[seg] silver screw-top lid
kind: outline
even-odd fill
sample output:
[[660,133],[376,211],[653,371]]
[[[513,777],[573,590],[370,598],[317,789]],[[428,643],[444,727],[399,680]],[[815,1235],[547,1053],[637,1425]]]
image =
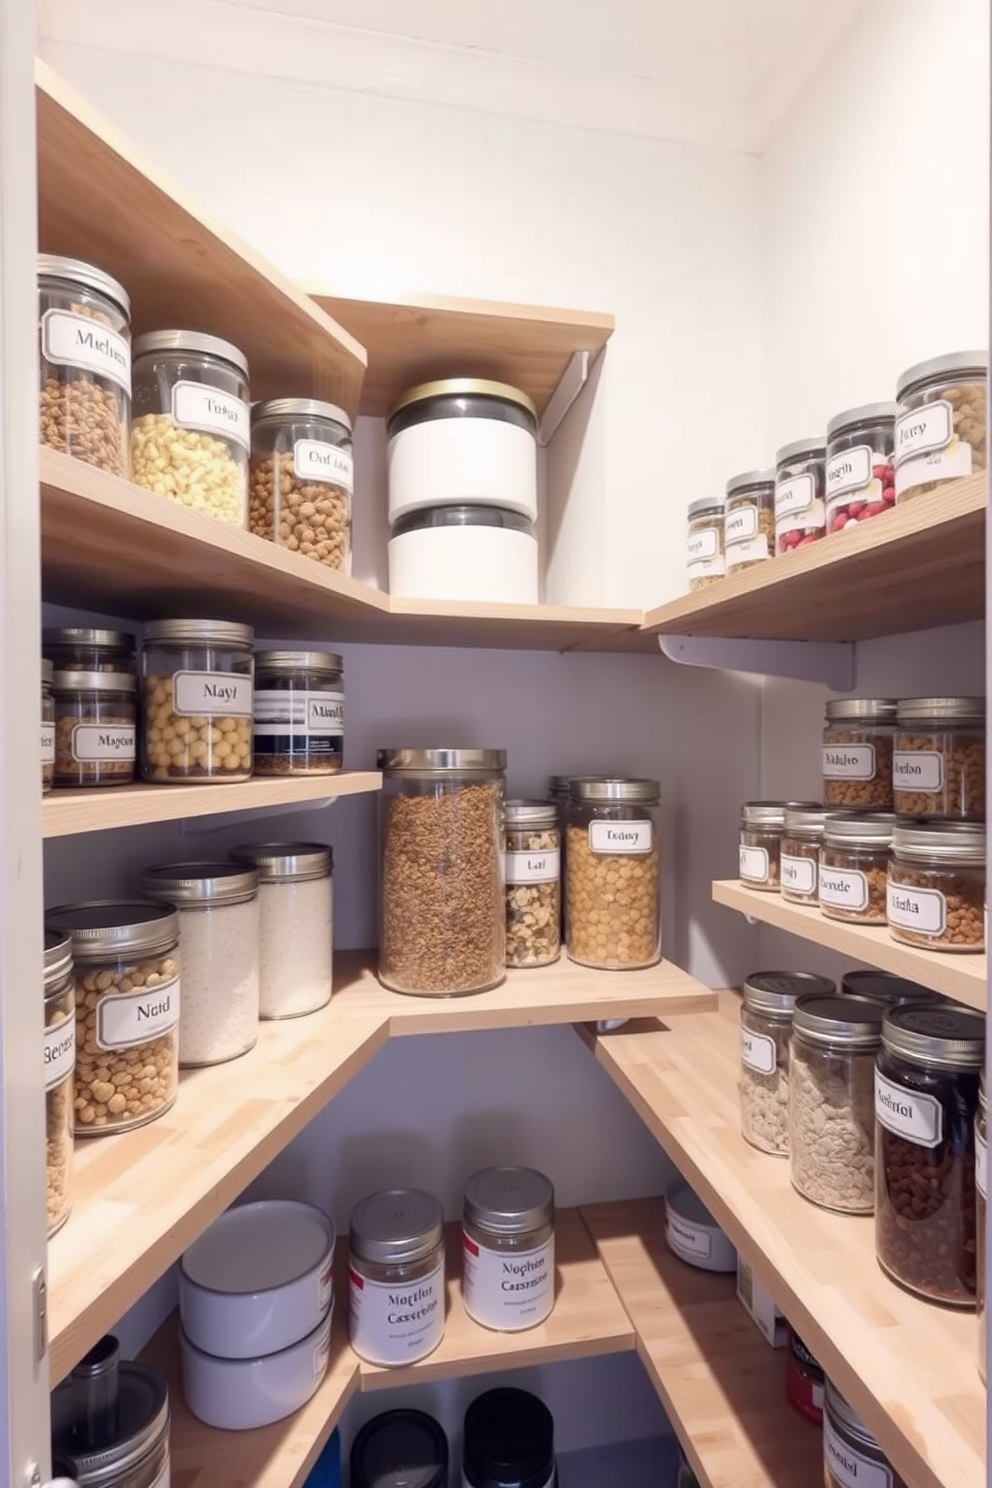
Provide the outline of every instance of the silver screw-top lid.
[[374,1194],[359,1202],[352,1211],[350,1222],[350,1248],[357,1257],[379,1264],[413,1263],[426,1257],[441,1245],[443,1237],[443,1210],[439,1201],[427,1192],[411,1189],[395,1189]]
[[733,498],[750,491],[759,491],[770,496],[774,493],[775,478],[776,473],[774,469],[760,469],[740,473],[730,478],[727,483],[726,490],[726,498],[728,502]]
[[916,1064],[979,1070],[983,1066],[985,1047],[985,1016],[977,1010],[956,1004],[938,1006],[931,1001],[906,1004],[886,1011],[882,1031],[882,1039],[886,1048]]
[[881,1455],[881,1448],[864,1423],[828,1377],[825,1381],[825,1405],[827,1415],[834,1424],[840,1426],[846,1436],[859,1446]]
[[179,917],[175,909],[147,900],[98,900],[58,906],[45,913],[46,928],[68,934],[71,939],[74,962],[87,964],[106,960],[119,953],[157,954],[173,949],[178,941]]
[[985,725],[986,703],[984,697],[924,697],[918,698],[901,699],[898,704],[897,717],[899,723],[973,723]]
[[821,806],[814,807],[800,807],[786,809],[784,817],[784,833],[787,837],[794,835],[801,837],[818,837],[822,836],[826,819],[831,814],[832,808]]
[[242,844],[230,849],[230,857],[236,862],[249,864],[256,870],[259,881],[269,882],[314,880],[329,877],[333,874],[333,850],[326,844],[299,842],[282,843],[258,843]]
[[42,659],[41,664],[41,680],[43,687],[50,687],[54,673],[53,663],[47,659]]
[[824,459],[826,452],[826,443],[823,436],[809,436],[788,443],[776,451],[775,460],[776,467],[787,464]]
[[750,801],[742,804],[740,816],[741,825],[747,827],[762,827],[772,829],[784,829],[786,811],[811,811],[820,809],[820,803],[811,801]]
[[986,829],[984,824],[958,821],[928,821],[898,821],[891,836],[894,856],[900,860],[925,863],[932,859],[951,864],[956,863],[984,866],[986,858]]
[[769,971],[749,974],[743,984],[743,998],[747,1007],[758,1012],[791,1014],[799,997],[805,995],[833,995],[836,991],[836,984],[832,979],[810,972]]
[[868,998],[836,994],[829,995],[812,994],[800,997],[795,1004],[793,1019],[793,1030],[809,1042],[824,1046],[869,1050],[878,1046],[881,1038],[881,1030],[884,1011],[882,1006]]
[[554,1189],[550,1179],[537,1170],[524,1167],[503,1166],[490,1168],[476,1173],[467,1182],[464,1195],[464,1219],[481,1229],[500,1236],[521,1235],[538,1229],[554,1221]]
[[[81,1488],[119,1488],[120,1484],[146,1480],[136,1470],[169,1434],[169,1399],[166,1381],[153,1370],[141,1364],[119,1360],[116,1339],[107,1334],[51,1395],[53,1466],[56,1472],[68,1472]],[[86,1400],[88,1383],[99,1384],[101,1397],[116,1384],[117,1431],[113,1440],[94,1446],[87,1445],[86,1419],[80,1419],[80,1404]]]
[[841,990],[843,994],[869,997],[886,1007],[894,1007],[906,1002],[936,999],[937,994],[911,981],[887,972],[870,969],[849,971],[842,975]]
[[264,650],[255,652],[255,666],[257,671],[292,673],[302,671],[320,672],[332,676],[340,676],[343,669],[342,658],[339,654],[319,651]]
[[966,377],[982,378],[987,374],[988,356],[987,350],[959,352],[941,355],[912,365],[901,374],[897,382],[896,395],[900,401],[913,389],[914,385],[945,374],[960,374]]
[[132,633],[113,630],[76,627],[62,627],[58,628],[45,628],[42,633],[43,646],[107,648],[126,651],[133,654],[136,646],[136,638]]
[[852,811],[833,813],[827,816],[824,829],[824,841],[828,846],[847,847],[861,846],[887,848],[891,845],[897,818],[894,813],[860,813]]
[[50,987],[62,981],[72,968],[72,945],[70,937],[63,932],[46,928],[44,933],[43,982],[46,995]]
[[97,291],[111,299],[120,309],[126,318],[130,313],[130,299],[122,285],[114,278],[103,270],[82,260],[51,254],[39,254],[37,264],[38,277],[54,279]]
[[535,829],[553,829],[558,825],[559,815],[557,803],[550,801],[525,800],[515,799],[506,801],[504,807],[504,821],[507,828],[531,827]]
[[841,412],[830,419],[827,426],[827,437],[828,441],[845,431],[861,425],[893,423],[900,410],[895,402],[878,402],[858,406]]
[[248,902],[257,895],[258,873],[237,863],[194,862],[152,866],[142,872],[139,881],[142,892],[152,898],[184,908],[210,907]]
[[56,692],[136,693],[137,689],[137,680],[133,672],[101,671],[53,671],[50,679],[52,690]]
[[572,781],[570,794],[573,801],[585,804],[608,804],[629,803],[656,804],[660,798],[660,781],[648,779],[594,778],[575,777]]
[[384,748],[377,751],[377,769],[391,773],[430,774],[465,771],[504,771],[506,766],[506,751],[502,749],[453,749],[449,748],[411,749]]
[[308,419],[324,419],[340,425],[349,435],[352,430],[352,420],[343,408],[328,402],[304,398],[281,398],[256,403],[252,408],[251,419],[252,427],[266,420],[285,420],[304,421]]
[[722,514],[725,507],[726,495],[722,493],[717,495],[700,498],[689,503],[687,510],[687,516],[690,521],[701,516],[711,514]]
[[829,700],[825,706],[825,715],[828,723],[843,721],[861,721],[883,723],[894,722],[897,714],[897,701],[893,699],[864,699],[845,698]]
[[251,648],[254,638],[254,631],[251,626],[235,622],[198,619],[161,619],[147,622],[143,630],[143,640],[146,645],[169,641],[186,642],[192,645],[216,646],[220,648],[229,647],[236,649]]
[[233,344],[217,336],[190,330],[169,329],[145,333],[135,338],[133,345],[133,355],[135,359],[158,352],[181,352],[211,356],[224,361],[248,378],[248,362],[243,352]]

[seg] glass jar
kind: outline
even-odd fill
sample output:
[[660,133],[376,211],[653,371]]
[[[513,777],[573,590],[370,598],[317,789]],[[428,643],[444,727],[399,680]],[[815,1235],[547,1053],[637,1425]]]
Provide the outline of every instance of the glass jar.
[[776,554],[780,554],[810,545],[825,535],[824,474],[826,444],[822,437],[800,439],[788,444],[776,452],[775,517]]
[[462,1245],[463,1297],[466,1314],[481,1326],[501,1332],[519,1332],[544,1322],[554,1308],[555,1292],[554,1188],[550,1180],[537,1170],[519,1167],[494,1167],[475,1174],[467,1182],[464,1195]]
[[351,420],[341,408],[326,402],[300,398],[282,398],[256,404],[252,410],[249,500],[249,527],[253,533],[334,570],[347,573],[351,572],[351,506],[354,487]]
[[986,389],[988,358],[986,351],[971,351],[940,356],[910,367],[898,380],[897,389],[900,411],[895,427],[895,500],[902,501],[935,490],[945,482],[986,470]]
[[131,784],[135,777],[137,718],[135,677],[129,673],[61,671],[53,674],[52,683],[55,717],[55,783],[60,787],[90,787]]
[[827,815],[821,849],[819,899],[821,912],[825,917],[868,925],[884,925],[886,921],[886,897],[887,875],[895,818],[891,813],[869,813],[845,812]]
[[897,824],[893,834],[893,852],[888,874],[887,916],[893,940],[942,952],[973,953],[985,950],[986,833],[983,825],[959,822],[912,822]]
[[739,878],[742,885],[753,889],[778,892],[780,887],[780,854],[786,811],[809,811],[819,809],[819,802],[752,801],[742,804],[740,818],[739,851]]
[[333,951],[333,849],[321,843],[248,843],[231,849],[231,859],[255,868],[259,881],[259,1010],[262,1019],[278,1019],[305,1015],[324,1007],[331,998]]
[[825,474],[826,527],[828,534],[843,530],[890,509],[895,504],[894,427],[898,406],[894,403],[884,402],[864,405],[840,413],[828,422]]
[[96,266],[70,258],[42,253],[38,259],[40,383],[40,442],[122,478],[128,476],[128,431],[131,396],[130,302],[127,293],[117,281]]
[[813,994],[799,998],[795,1006],[790,1054],[789,1115],[790,1172],[793,1187],[808,1201],[838,1212],[871,1214],[874,1206],[874,1058],[880,1042],[883,1008],[871,999],[851,996]]
[[790,1324],[788,1328],[786,1366],[786,1394],[790,1404],[805,1419],[815,1426],[822,1425],[825,1378],[823,1368]]
[[51,661],[41,660],[41,711],[40,734],[40,760],[42,793],[47,794],[53,788],[55,771],[55,706],[51,691],[53,668]]
[[780,886],[782,897],[790,902],[816,905],[818,901],[818,887],[820,850],[828,809],[823,807],[786,809],[780,848]]
[[168,1488],[170,1473],[169,1442],[170,1414],[167,1381],[145,1365],[120,1360],[118,1340],[107,1334],[54,1390],[51,1397],[53,1473],[67,1475],[80,1488]]
[[893,748],[897,703],[890,699],[836,699],[827,702],[822,754],[823,800],[831,808],[886,812],[893,811]]
[[537,1397],[520,1389],[503,1387],[490,1390],[476,1397],[466,1409],[463,1429],[462,1488],[558,1488],[559,1480],[555,1457],[553,1416],[547,1406]]
[[505,908],[502,845],[506,751],[478,749],[387,749],[379,751],[378,768],[383,771],[379,978],[391,990],[419,995],[456,995],[482,991],[498,985],[505,977]]
[[805,972],[762,972],[751,974],[744,983],[741,1010],[741,1132],[746,1142],[762,1151],[778,1155],[788,1155],[788,1132],[789,1055],[793,1014],[797,997],[811,993],[830,994],[836,991],[834,982],[827,978]]
[[[351,1449],[349,1481],[351,1488],[403,1488],[404,1480],[412,1488],[449,1488],[449,1449],[446,1433],[437,1421],[426,1413],[408,1408],[399,1408],[383,1412],[365,1422],[356,1435]],[[329,1478],[307,1479],[303,1488],[341,1488],[342,1478],[333,1468]]]
[[724,525],[725,495],[711,496],[691,502],[688,508],[687,563],[688,584],[690,593],[705,588],[724,576],[725,570],[724,547]]
[[923,817],[951,817],[983,822],[986,814],[985,759],[985,699],[978,697],[904,699],[899,702],[893,764],[894,806],[899,815]]
[[179,1066],[194,1067],[225,1062],[245,1054],[257,1042],[259,1014],[259,919],[257,871],[242,864],[204,863],[177,863],[145,869],[140,876],[140,891],[149,898],[175,907],[179,916],[179,934],[183,963],[182,993],[179,1028]]
[[893,974],[873,969],[847,971],[842,976],[840,989],[843,994],[850,994],[872,998],[886,1008],[897,1006],[909,1001],[937,1000],[939,995],[918,984]]
[[553,802],[513,800],[505,804],[506,963],[508,967],[541,967],[559,960],[561,946],[561,875],[560,852],[561,837],[557,808]]
[[171,1109],[177,1094],[180,959],[178,954],[179,918],[175,910],[149,901],[107,901],[60,906],[46,913],[47,928],[70,936],[75,970],[76,1025],[75,1108],[74,1128],[76,1136],[109,1134],[143,1125]]
[[133,413],[131,432],[131,478],[135,483],[179,503],[192,510],[243,528],[247,520],[247,488],[250,421],[247,359],[237,347],[218,337],[188,330],[163,330],[140,335],[134,342]]
[[894,1470],[873,1436],[830,1380],[825,1380],[823,1421],[824,1488],[907,1488],[905,1481]]
[[443,1340],[445,1324],[445,1265],[443,1211],[438,1199],[422,1191],[398,1189],[374,1194],[359,1202],[351,1213],[349,1249],[349,1337],[355,1353],[365,1361],[384,1366],[405,1366],[430,1355]]
[[624,779],[575,779],[572,785],[567,829],[566,950],[572,962],[603,969],[622,970],[655,965],[661,956],[660,882],[661,848],[658,826],[659,781]]
[[43,1057],[45,1082],[47,1235],[52,1236],[65,1222],[70,1214],[73,1146],[73,1076],[75,1064],[75,995],[71,943],[70,938],[59,932],[46,931],[44,947],[44,1014]]
[[142,775],[149,782],[186,784],[244,781],[252,776],[253,628],[221,620],[155,620],[145,625],[142,657],[143,681]]
[[986,1223],[987,1201],[987,1108],[985,1088],[985,1075],[983,1070],[980,1075],[979,1102],[975,1125],[976,1245],[976,1301],[979,1327],[978,1350],[978,1367],[983,1383],[987,1382],[986,1367],[987,1343],[986,1290]]
[[728,575],[750,568],[773,556],[775,528],[775,470],[756,470],[737,475],[727,482],[724,533],[726,571]]
[[975,1121],[985,1050],[985,1017],[979,1011],[956,1004],[910,1003],[886,1012],[875,1080],[877,1200],[875,1230],[876,1254],[883,1270],[906,1288],[930,1300],[973,1309],[976,1303]]
[[72,627],[60,627],[43,629],[43,656],[52,662],[55,670],[70,671],[136,673],[135,651],[136,647],[134,634],[112,630]]
[[319,775],[337,773],[342,768],[344,708],[342,657],[329,652],[276,650],[256,652],[253,715],[254,772],[259,775]]

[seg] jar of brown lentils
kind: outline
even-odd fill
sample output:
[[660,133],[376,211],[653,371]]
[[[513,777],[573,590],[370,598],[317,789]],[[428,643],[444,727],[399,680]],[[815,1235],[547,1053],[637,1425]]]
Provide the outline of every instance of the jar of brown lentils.
[[353,488],[352,422],[344,410],[332,404],[304,398],[282,398],[257,404],[252,413],[249,497],[249,527],[253,533],[336,571],[351,573],[351,508]]

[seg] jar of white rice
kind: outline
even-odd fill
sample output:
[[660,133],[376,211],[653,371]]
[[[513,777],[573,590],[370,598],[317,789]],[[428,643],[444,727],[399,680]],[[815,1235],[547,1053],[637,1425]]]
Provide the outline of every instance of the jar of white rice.
[[313,843],[256,843],[237,846],[229,854],[235,862],[250,866],[258,873],[260,916],[260,1011],[263,1019],[295,1017],[316,1011],[328,1003],[332,989],[333,855],[329,845]]

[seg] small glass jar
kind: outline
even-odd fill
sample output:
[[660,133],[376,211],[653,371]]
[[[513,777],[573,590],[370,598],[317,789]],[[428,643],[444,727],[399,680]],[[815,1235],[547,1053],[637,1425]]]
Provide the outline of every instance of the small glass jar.
[[55,784],[61,787],[89,787],[127,785],[135,779],[137,719],[135,676],[128,673],[61,671],[53,674],[52,684],[55,714]]
[[349,1249],[349,1336],[354,1353],[371,1363],[387,1367],[409,1365],[431,1354],[443,1340],[445,1325],[445,1266],[443,1210],[436,1197],[418,1190],[391,1190],[371,1195],[357,1204],[351,1214]]
[[830,979],[806,972],[761,972],[750,975],[744,983],[741,1010],[741,1132],[746,1142],[762,1151],[785,1156],[789,1150],[788,1117],[789,1057],[793,1014],[797,997],[810,993],[831,994],[837,989]]
[[301,398],[283,398],[256,404],[252,410],[249,500],[249,527],[253,533],[336,571],[351,573],[351,506],[354,487],[351,420],[342,409],[330,403]]
[[170,1415],[168,1385],[163,1377],[144,1364],[120,1361],[118,1339],[106,1334],[51,1395],[53,1471],[61,1485],[63,1474],[80,1488],[168,1488],[170,1477],[169,1431]]
[[976,1229],[974,1129],[985,1050],[985,1017],[979,1011],[953,1003],[941,1006],[909,1003],[886,1012],[875,1082],[877,1199],[875,1230],[876,1253],[882,1269],[902,1285],[931,1301],[972,1309],[976,1305]]
[[780,888],[783,899],[790,902],[814,905],[818,904],[819,858],[828,807],[786,809],[780,848]]
[[44,949],[44,1014],[43,1059],[45,1080],[47,1233],[49,1237],[63,1226],[70,1214],[73,1147],[73,1079],[75,1063],[75,994],[71,942],[62,932],[46,931]]
[[561,835],[557,808],[553,802],[513,800],[505,804],[506,963],[508,967],[538,967],[552,964],[559,959],[561,947],[561,870],[560,855]]
[[175,907],[179,916],[179,933],[183,964],[182,993],[179,1028],[179,1066],[194,1067],[224,1063],[245,1054],[257,1042],[259,1015],[259,920],[257,871],[242,864],[204,863],[177,863],[145,869],[140,876],[140,891],[149,898]]
[[728,575],[750,568],[773,557],[775,529],[775,470],[755,470],[735,476],[727,483],[724,527],[725,567]]
[[809,545],[826,535],[826,521],[824,495],[824,474],[826,444],[822,436],[793,441],[776,452],[775,517],[775,553],[781,554]]
[[179,961],[179,916],[173,908],[146,901],[96,901],[57,907],[46,914],[47,928],[70,936],[75,970],[76,1025],[75,1108],[74,1128],[76,1136],[104,1135],[141,1126],[163,1114],[175,1103],[178,1081]]
[[846,812],[829,815],[826,820],[820,856],[820,875],[819,898],[821,913],[828,918],[866,925],[884,925],[886,921],[886,896],[887,876],[895,819],[891,813],[866,813]]
[[142,657],[143,685],[142,774],[150,782],[184,784],[245,781],[252,775],[253,628],[221,620],[155,620],[145,625]]
[[554,1422],[550,1410],[538,1397],[520,1389],[503,1387],[489,1390],[475,1398],[468,1407],[464,1416],[461,1488],[560,1488],[554,1441]]
[[469,1179],[465,1188],[462,1237],[463,1297],[466,1314],[481,1326],[497,1331],[517,1333],[546,1321],[555,1304],[554,1185],[538,1170],[518,1167],[497,1167],[481,1171]]
[[574,779],[569,803],[566,898],[566,950],[571,961],[601,969],[624,970],[654,965],[661,957],[660,873],[661,847],[658,823],[659,783],[654,779]]
[[986,813],[985,758],[985,698],[976,697],[906,699],[899,701],[893,765],[894,807],[899,815],[984,821]]
[[986,1364],[987,1346],[986,1285],[986,1224],[987,1202],[987,1108],[985,1088],[985,1075],[983,1070],[980,1075],[979,1102],[975,1123],[976,1246],[976,1300],[978,1319],[978,1367],[983,1383],[987,1382]]
[[881,1036],[883,1008],[871,999],[849,996],[816,994],[799,998],[795,1007],[790,1055],[789,1112],[790,1174],[793,1187],[806,1199],[826,1209],[853,1214],[870,1214],[874,1206],[874,1063]]
[[822,754],[823,798],[826,805],[836,810],[891,812],[893,808],[893,749],[897,703],[890,699],[836,699],[827,702]]
[[985,950],[986,833],[983,824],[956,822],[909,822],[896,825],[893,835],[893,851],[888,873],[887,914],[892,939],[940,952],[973,953]]
[[309,1014],[325,1006],[331,998],[333,954],[333,849],[321,843],[247,843],[231,849],[231,859],[255,868],[259,881],[259,1007],[261,1019],[281,1019]]
[[71,671],[136,673],[135,653],[136,647],[135,636],[130,633],[111,630],[75,627],[61,627],[44,629],[42,651],[44,657],[52,662],[55,670]]
[[739,878],[742,885],[757,890],[778,892],[780,887],[780,854],[786,811],[804,811],[817,810],[820,806],[817,802],[753,801],[742,804],[740,818],[739,851]]
[[790,1324],[788,1328],[786,1365],[786,1393],[788,1401],[801,1416],[815,1426],[822,1425],[825,1378],[823,1368]]
[[276,650],[256,652],[253,715],[254,772],[259,775],[313,775],[334,774],[342,769],[344,713],[343,668],[341,656],[329,652]]
[[894,1470],[873,1436],[830,1380],[825,1380],[823,1412],[824,1488],[907,1488],[905,1482]]
[[691,502],[688,508],[687,554],[687,570],[689,590],[693,592],[705,588],[724,576],[725,570],[724,545],[724,528],[725,496],[723,494],[713,497],[707,497]]
[[895,423],[895,493],[899,502],[933,491],[948,481],[986,470],[986,390],[988,357],[985,351],[970,351],[940,356],[910,367],[898,380],[897,389],[900,411]]
[[828,424],[825,472],[826,528],[828,533],[834,533],[881,514],[895,505],[894,426],[899,405],[884,402],[859,406],[836,415]]
[[128,476],[128,434],[131,394],[130,302],[127,293],[115,279],[95,266],[70,258],[42,253],[38,260],[40,378],[40,442],[122,478]]
[[385,775],[380,801],[382,820],[379,979],[390,990],[418,995],[459,995],[487,990],[504,981],[506,920],[503,872],[503,809],[506,755],[504,750],[388,749],[379,751],[378,767]]
[[246,526],[250,420],[247,360],[238,348],[218,337],[188,330],[163,330],[140,335],[134,342],[133,415],[131,430],[131,480],[190,509],[242,528]]
[[55,706],[51,691],[53,668],[51,661],[43,659],[41,663],[41,711],[40,734],[40,760],[42,793],[47,794],[53,788],[55,772]]

